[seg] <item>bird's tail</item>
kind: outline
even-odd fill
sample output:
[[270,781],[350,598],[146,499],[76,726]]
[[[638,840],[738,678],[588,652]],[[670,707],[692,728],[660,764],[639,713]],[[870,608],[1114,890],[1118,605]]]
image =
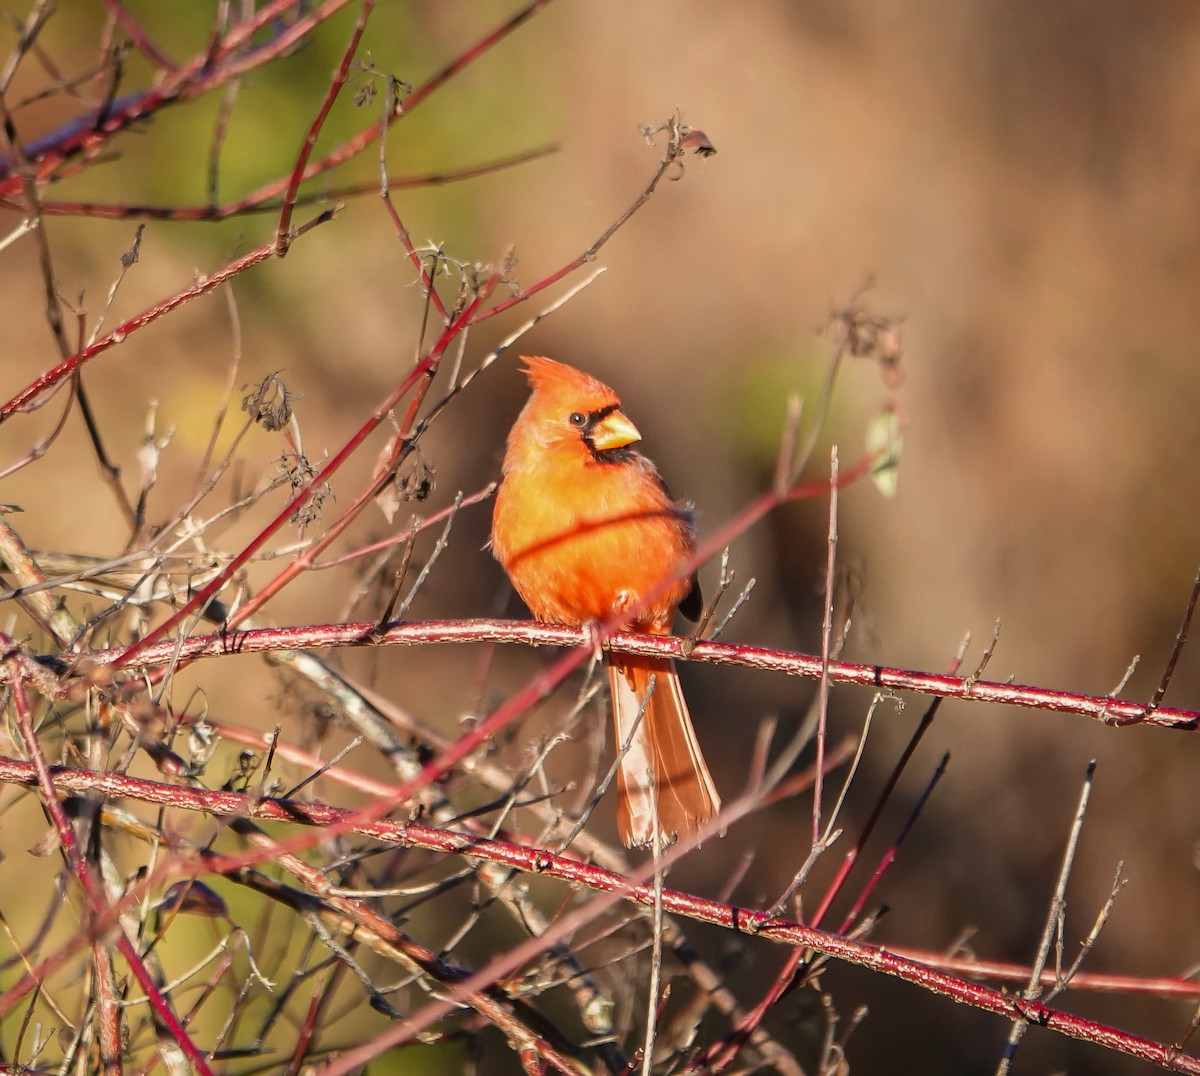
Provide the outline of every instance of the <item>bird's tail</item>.
[[[720,800],[696,738],[673,661],[626,655],[614,655],[608,667],[618,751],[629,745],[621,760],[618,773],[618,829],[625,844],[632,847],[655,844],[665,848],[678,836],[694,831],[720,811]],[[646,711],[635,731],[631,732],[644,705]]]

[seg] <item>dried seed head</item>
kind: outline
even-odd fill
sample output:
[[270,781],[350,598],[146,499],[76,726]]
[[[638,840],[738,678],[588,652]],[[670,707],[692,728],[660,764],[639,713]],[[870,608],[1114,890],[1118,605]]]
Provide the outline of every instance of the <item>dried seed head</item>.
[[293,395],[286,387],[276,372],[267,375],[262,382],[255,386],[246,385],[242,387],[248,390],[242,401],[242,409],[266,430],[274,432],[283,428],[291,420]]

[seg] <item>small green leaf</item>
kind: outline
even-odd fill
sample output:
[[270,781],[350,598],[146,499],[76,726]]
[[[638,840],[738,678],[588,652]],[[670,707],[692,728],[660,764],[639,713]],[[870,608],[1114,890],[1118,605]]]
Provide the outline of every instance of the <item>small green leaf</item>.
[[878,416],[869,429],[867,437],[867,449],[874,457],[870,472],[873,481],[883,496],[894,497],[897,491],[899,462],[903,444],[901,424],[895,412],[889,409]]

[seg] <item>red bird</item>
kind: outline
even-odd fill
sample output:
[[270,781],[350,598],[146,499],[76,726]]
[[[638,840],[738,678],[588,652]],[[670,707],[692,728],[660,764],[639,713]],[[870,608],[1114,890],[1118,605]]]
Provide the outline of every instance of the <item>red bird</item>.
[[[623,413],[615,391],[589,375],[548,358],[524,356],[532,394],[510,433],[493,517],[492,550],[533,615],[540,621],[576,625],[604,620],[633,606],[639,608],[628,627],[645,633],[669,634],[677,607],[693,621],[700,613],[701,599],[697,578],[676,578],[696,546],[689,511],[671,499],[654,465],[632,447],[641,434]],[[646,712],[620,765],[618,776],[618,827],[626,845],[669,844],[677,835],[692,832],[718,812],[721,803],[698,744],[672,660],[612,654],[608,665],[618,750],[627,741],[642,706]]]

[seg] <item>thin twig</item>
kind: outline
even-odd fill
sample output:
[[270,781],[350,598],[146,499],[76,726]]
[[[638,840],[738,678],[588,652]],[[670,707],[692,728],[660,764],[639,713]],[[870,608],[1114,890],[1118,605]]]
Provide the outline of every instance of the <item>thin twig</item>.
[[837,523],[839,466],[837,446],[831,450],[830,471],[830,498],[828,518],[827,553],[821,640],[821,658],[822,670],[819,683],[818,708],[818,723],[816,737],[817,767],[817,780],[814,790],[812,820],[812,844],[814,851],[821,842],[821,821],[823,785],[821,776],[825,747],[830,687],[829,668],[835,581],[835,570],[838,535]]
[[[1065,894],[1092,788],[1096,763],[1093,759],[1088,765],[1075,814],[1068,837],[1058,878],[1051,900],[1043,932],[1026,987],[1021,996],[1024,1002],[1034,1002],[1042,996],[1041,978],[1055,936],[1061,932],[1066,903]],[[997,1076],[1006,1076],[1019,1045],[1029,1025],[1029,1020],[1022,1014],[1014,1020],[1005,1049],[997,1068]],[[1023,1012],[1018,1004],[1018,1013]]]
[[1158,709],[1166,693],[1189,632],[1191,621],[1200,598],[1200,569],[1198,569],[1180,627],[1177,632],[1171,653],[1158,686],[1147,707],[1147,712],[1152,713]]

